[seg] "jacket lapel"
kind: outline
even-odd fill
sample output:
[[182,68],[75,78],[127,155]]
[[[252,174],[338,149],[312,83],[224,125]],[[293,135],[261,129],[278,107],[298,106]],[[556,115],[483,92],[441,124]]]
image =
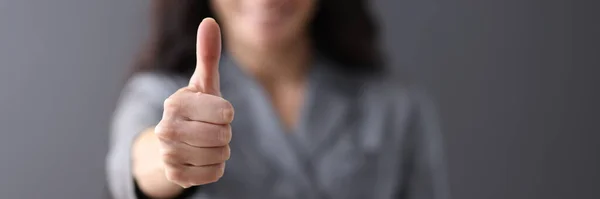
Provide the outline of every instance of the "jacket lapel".
[[[261,158],[269,169],[266,184],[264,186],[273,188],[269,197],[282,198],[289,194],[296,195],[310,194],[311,183],[300,158],[290,139],[290,135],[286,133],[280,119],[273,108],[270,101],[260,85],[238,68],[232,60],[225,56],[221,63],[221,86],[224,97],[232,103],[236,110],[236,119],[234,119],[235,126],[233,128],[234,137],[243,137],[248,140],[246,144],[244,140],[235,139],[243,150],[247,150],[256,151],[252,155],[256,158]],[[308,195],[304,198],[313,198]],[[248,121],[235,121],[244,119]]]

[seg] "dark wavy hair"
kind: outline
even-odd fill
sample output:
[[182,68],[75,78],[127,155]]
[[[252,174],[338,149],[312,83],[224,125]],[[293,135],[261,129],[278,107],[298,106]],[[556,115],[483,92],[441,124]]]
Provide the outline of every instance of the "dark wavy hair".
[[[348,72],[381,72],[383,68],[382,56],[379,47],[378,29],[370,13],[367,0],[317,0],[317,10],[310,25],[310,38],[319,53],[338,63],[342,70]],[[152,12],[150,38],[136,64],[134,72],[149,71],[157,71],[190,76],[195,66],[195,48],[197,28],[200,22],[207,17],[212,17],[218,20],[210,8],[210,0],[152,0]]]

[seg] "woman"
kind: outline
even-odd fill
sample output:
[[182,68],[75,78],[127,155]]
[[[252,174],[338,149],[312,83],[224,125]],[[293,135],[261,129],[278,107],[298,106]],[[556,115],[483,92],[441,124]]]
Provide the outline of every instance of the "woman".
[[[439,136],[425,98],[413,89],[390,81],[379,57],[376,30],[363,0],[154,0],[155,15],[149,48],[124,90],[114,116],[107,169],[110,188],[115,198],[380,198],[447,198]],[[216,21],[209,17],[215,17],[222,27],[222,33]]]

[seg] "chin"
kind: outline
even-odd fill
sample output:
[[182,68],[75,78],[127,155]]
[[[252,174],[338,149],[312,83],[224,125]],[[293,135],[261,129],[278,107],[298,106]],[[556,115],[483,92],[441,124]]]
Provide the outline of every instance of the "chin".
[[294,38],[289,34],[285,34],[281,32],[277,32],[270,31],[266,32],[262,32],[255,34],[247,35],[248,42],[249,40],[251,44],[251,45],[256,47],[257,48],[278,48],[288,44],[291,43]]
[[266,50],[266,51],[274,49],[280,49],[285,42],[283,40],[271,38],[265,38],[262,37],[258,38],[253,38],[252,42],[251,40],[249,44],[249,45],[256,49],[261,51]]

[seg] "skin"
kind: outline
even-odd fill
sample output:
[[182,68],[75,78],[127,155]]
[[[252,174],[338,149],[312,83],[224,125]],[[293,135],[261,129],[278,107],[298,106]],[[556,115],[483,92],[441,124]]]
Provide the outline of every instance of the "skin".
[[[133,163],[132,168],[134,177],[143,193],[153,198],[174,198],[188,187],[206,184],[218,181],[224,174],[225,163],[231,155],[229,145],[232,135],[230,125],[234,117],[234,107],[226,100],[221,97],[219,82],[218,63],[221,50],[221,31],[219,26],[213,19],[207,18],[199,25],[196,49],[197,66],[188,86],[180,89],[165,100],[163,118],[156,126],[141,133],[136,140],[132,148]],[[268,93],[274,109],[278,111],[282,123],[289,129],[294,128],[303,99],[307,72],[311,53],[307,27],[315,6],[315,0],[220,0],[210,2],[225,30],[223,35],[227,40],[227,48],[243,70],[257,79]]]

